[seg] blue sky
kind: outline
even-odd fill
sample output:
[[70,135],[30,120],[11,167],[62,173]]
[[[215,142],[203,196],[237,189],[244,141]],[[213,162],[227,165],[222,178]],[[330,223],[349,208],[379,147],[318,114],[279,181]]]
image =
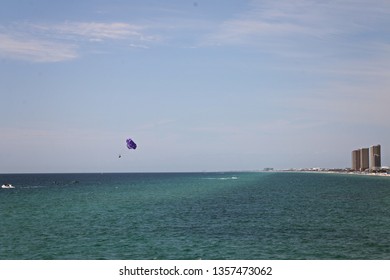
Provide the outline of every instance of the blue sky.
[[[351,151],[357,148],[382,144],[382,165],[390,165],[390,93],[390,2],[386,0],[360,0],[316,1],[312,0],[206,1],[105,1],[24,1],[2,0],[0,12],[0,93],[2,108],[0,123],[0,173],[15,172],[108,172],[254,170],[266,167],[282,168],[319,167],[347,167],[351,165]],[[125,140],[131,136],[139,145],[136,151],[126,150]]]

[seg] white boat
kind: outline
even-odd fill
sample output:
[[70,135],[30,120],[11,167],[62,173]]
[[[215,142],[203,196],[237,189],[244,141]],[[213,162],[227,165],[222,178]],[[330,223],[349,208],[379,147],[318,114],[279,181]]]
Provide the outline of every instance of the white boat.
[[16,188],[10,184],[3,184],[1,188],[6,189],[7,189]]

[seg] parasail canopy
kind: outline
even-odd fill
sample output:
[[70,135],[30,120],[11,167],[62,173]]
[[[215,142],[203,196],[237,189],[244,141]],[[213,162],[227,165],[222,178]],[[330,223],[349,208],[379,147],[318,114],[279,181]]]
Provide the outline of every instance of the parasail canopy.
[[130,149],[135,149],[137,148],[137,144],[130,138],[126,140],[127,148]]

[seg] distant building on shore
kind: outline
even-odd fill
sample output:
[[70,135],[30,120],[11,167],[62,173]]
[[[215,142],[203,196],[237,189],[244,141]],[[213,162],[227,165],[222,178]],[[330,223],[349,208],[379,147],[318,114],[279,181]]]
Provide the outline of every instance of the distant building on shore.
[[381,167],[381,147],[380,145],[370,146],[370,170],[375,171],[380,169]]
[[360,162],[361,160],[360,167],[360,171],[364,171],[368,169],[369,167],[369,149],[367,148],[363,148],[361,149],[360,150]]
[[352,151],[352,169],[355,170],[360,170],[360,150],[356,150]]
[[359,171],[365,171],[369,169],[371,171],[376,171],[381,169],[381,149],[380,145],[375,145],[377,146],[371,146],[370,149],[366,148],[357,149],[352,151],[352,170]]

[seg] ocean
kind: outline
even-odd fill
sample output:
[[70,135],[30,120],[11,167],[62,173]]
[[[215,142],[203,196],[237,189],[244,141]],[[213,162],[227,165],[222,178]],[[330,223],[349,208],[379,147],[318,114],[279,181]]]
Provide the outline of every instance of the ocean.
[[16,189],[0,189],[0,260],[49,260],[53,259],[66,260],[183,260],[216,260],[257,260],[261,259],[280,260],[345,260],[363,259],[390,260],[390,178],[341,174],[265,172],[221,172],[217,173],[136,173],[72,174],[0,174],[0,183],[11,183]]

